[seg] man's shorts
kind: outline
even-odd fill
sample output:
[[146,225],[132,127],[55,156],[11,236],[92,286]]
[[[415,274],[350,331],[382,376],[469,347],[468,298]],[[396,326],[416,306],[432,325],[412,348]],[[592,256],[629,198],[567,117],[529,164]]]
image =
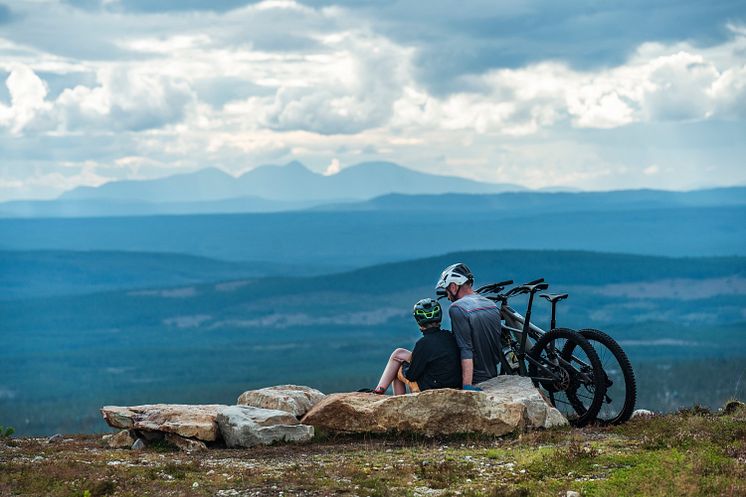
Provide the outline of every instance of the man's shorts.
[[411,381],[406,378],[403,373],[403,366],[398,369],[397,378],[405,384],[409,389],[410,393],[421,392],[417,382]]

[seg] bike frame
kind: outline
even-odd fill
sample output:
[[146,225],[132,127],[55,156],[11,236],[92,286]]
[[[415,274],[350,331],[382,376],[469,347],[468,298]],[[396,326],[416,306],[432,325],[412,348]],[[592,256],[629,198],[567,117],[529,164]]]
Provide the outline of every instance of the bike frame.
[[[523,343],[523,330],[526,320],[524,316],[508,305],[505,298],[501,304],[501,318],[505,321],[501,328],[506,331],[517,341],[521,344],[519,349],[523,354],[516,354],[519,360],[519,367],[521,376],[528,376],[525,364],[525,360],[527,360],[541,370],[548,373],[548,370],[541,364],[534,360],[525,353],[546,331],[529,321],[528,333]],[[500,354],[500,361],[503,368],[510,368],[504,354]],[[532,377],[532,379],[539,381],[551,381],[553,377]],[[587,363],[574,356],[573,359],[582,366],[590,367]],[[573,368],[576,372],[580,373],[573,365],[560,358],[565,365]]]

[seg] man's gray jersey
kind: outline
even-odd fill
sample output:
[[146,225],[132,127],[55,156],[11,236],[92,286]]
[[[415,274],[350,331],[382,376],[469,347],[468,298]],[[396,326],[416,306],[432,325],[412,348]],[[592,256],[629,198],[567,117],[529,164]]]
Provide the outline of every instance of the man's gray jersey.
[[473,385],[497,376],[498,370],[500,347],[500,309],[496,303],[478,294],[469,294],[452,303],[449,309],[449,314],[454,334],[461,353],[461,359],[473,359],[474,364]]

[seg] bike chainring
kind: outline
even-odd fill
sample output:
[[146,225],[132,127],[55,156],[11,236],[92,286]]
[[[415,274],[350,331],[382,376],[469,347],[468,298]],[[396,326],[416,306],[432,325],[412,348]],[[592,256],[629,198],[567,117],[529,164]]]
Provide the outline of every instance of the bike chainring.
[[553,366],[550,369],[555,377],[553,381],[544,380],[540,382],[544,389],[552,393],[566,390],[570,387],[572,380],[570,373],[563,367],[559,365]]

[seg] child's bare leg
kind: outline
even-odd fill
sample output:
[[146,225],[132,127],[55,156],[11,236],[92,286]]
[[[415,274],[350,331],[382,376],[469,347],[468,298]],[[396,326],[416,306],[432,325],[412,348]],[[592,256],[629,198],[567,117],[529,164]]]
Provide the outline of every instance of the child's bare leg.
[[406,390],[406,386],[402,381],[397,378],[396,378],[392,381],[393,385],[394,395],[403,395],[407,393]]
[[[396,392],[396,382],[401,383],[396,378],[398,371],[401,366],[402,362],[411,362],[411,353],[408,349],[399,348],[394,350],[390,357],[379,381],[377,386],[376,391],[385,391],[388,387],[393,382],[395,386],[395,394]],[[403,382],[400,387],[405,390]]]

